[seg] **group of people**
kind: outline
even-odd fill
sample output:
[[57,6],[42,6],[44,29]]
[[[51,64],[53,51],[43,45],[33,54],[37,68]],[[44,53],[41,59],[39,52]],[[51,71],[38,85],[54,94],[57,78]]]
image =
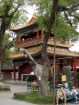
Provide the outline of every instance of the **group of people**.
[[[68,96],[67,90],[68,92],[67,88],[66,88],[63,86],[62,86],[58,89],[57,90],[56,97],[56,101],[57,105],[59,104],[59,100],[60,100],[64,101],[64,105],[66,105],[67,101],[67,94]],[[75,101],[76,104],[78,101],[78,94],[79,94],[76,88],[73,86],[72,90],[70,92],[73,97],[74,97]]]

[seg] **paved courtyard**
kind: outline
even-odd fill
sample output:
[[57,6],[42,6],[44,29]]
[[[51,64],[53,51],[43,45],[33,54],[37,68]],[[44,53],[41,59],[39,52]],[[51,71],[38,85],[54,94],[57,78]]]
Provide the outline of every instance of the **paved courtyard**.
[[12,84],[8,83],[9,87],[10,85],[11,91],[9,92],[0,92],[0,105],[35,105],[27,102],[25,102],[13,99],[13,93],[16,92],[26,92],[27,90],[26,84],[22,83],[15,83],[17,84],[11,83]]
[[10,92],[1,92],[0,95],[0,105],[32,105],[34,104],[27,103],[22,101],[14,100],[11,96]]

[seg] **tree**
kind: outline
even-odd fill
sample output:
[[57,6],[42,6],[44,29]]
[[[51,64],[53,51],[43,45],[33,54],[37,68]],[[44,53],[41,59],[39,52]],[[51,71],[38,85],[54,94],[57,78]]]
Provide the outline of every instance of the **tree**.
[[65,73],[67,77],[67,81],[69,89],[72,89],[73,84],[72,81],[72,76],[71,67],[69,66],[67,66],[63,69],[65,69],[64,72]]
[[10,33],[6,33],[6,35],[4,35],[3,43],[4,41],[2,50],[1,54],[2,53],[1,57],[0,66],[0,71],[1,75],[0,73],[0,79],[4,79],[3,78],[2,70],[6,64],[8,68],[9,65],[9,68],[11,63],[12,65],[12,62],[9,56],[9,55],[11,52],[10,53],[10,48],[12,48],[15,44],[14,45],[15,42],[13,38],[13,40],[8,40],[11,38],[12,39]]
[[[44,30],[42,31],[46,33],[43,34],[45,35],[44,38],[42,50],[42,56],[44,63],[44,65],[48,67],[49,68],[49,64],[50,66],[49,62],[48,64],[49,60],[47,54],[47,42],[51,33],[53,34],[54,38],[54,60],[53,65],[54,71],[53,69],[54,75],[53,74],[54,83],[54,91],[55,89],[55,60],[56,62],[55,58],[56,54],[55,56],[56,40],[55,41],[56,37],[60,37],[65,40],[68,40],[76,34],[78,34],[75,30],[75,29],[77,26],[77,24],[79,20],[78,12],[76,12],[78,9],[79,5],[78,0],[68,0],[70,1],[64,0],[66,1],[62,0],[37,0],[39,1],[33,0],[33,3],[37,5],[37,10],[39,14],[38,23],[40,28]],[[47,93],[46,90],[44,89],[43,88],[44,92],[42,92],[47,94],[43,94],[44,95],[48,94]],[[48,77],[48,73],[45,74],[47,74],[46,77],[46,78]],[[43,70],[43,73],[47,71]],[[46,87],[46,85],[42,87],[42,88]],[[47,79],[45,81],[45,77],[44,79],[44,83]],[[49,71],[49,69],[48,68],[47,72]]]
[[[9,31],[9,28],[15,24],[16,25],[20,23],[18,22],[23,23],[25,22],[27,18],[25,14],[28,12],[23,9],[25,8],[23,8],[26,3],[26,1],[24,0],[0,0],[0,66],[1,68],[4,61],[8,61],[8,56],[10,52],[9,51],[10,47],[14,45],[12,44],[15,42],[9,42],[8,39],[6,32],[8,29]],[[7,40],[6,39],[5,41],[6,37],[5,39],[6,36],[7,38],[7,39]],[[0,71],[1,73],[1,69],[0,67]],[[6,41],[7,41],[7,42],[6,44]]]
[[[13,22],[16,20],[17,20],[17,19],[20,15],[21,12],[20,7],[24,4],[24,0],[20,1],[22,0],[0,0],[0,63],[1,65],[4,58],[4,56],[3,52],[4,52],[6,47],[4,47],[4,40],[3,42],[4,38],[4,35],[5,37],[6,33],[5,34],[6,30],[8,30]],[[8,45],[9,47],[9,44]]]
[[[20,12],[19,9],[23,4],[24,2],[20,0],[0,0],[0,49],[1,49],[0,52],[3,52],[1,50],[3,50],[3,44],[4,42],[3,41],[5,33],[6,30],[10,28],[11,23],[18,18]],[[2,53],[1,55],[0,53],[0,59],[1,57]]]
[[14,45],[15,41],[13,40],[11,41],[9,40],[11,37],[9,33],[5,33],[7,34],[4,36],[3,43],[4,41],[3,46],[3,51],[1,63],[1,68],[0,69],[2,70],[3,63],[6,62],[6,63],[10,61],[9,57],[10,51],[10,47],[11,49]]

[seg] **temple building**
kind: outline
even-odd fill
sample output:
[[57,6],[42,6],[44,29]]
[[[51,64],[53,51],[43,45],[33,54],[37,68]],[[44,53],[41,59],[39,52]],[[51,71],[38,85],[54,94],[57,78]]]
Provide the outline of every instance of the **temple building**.
[[[20,28],[16,29],[12,29],[11,31],[13,31],[16,35],[17,33],[16,42],[16,46],[18,49],[18,53],[16,53],[16,52],[10,55],[10,57],[13,61],[14,65],[15,68],[13,72],[14,74],[14,79],[17,80],[17,79],[20,80],[24,80],[27,75],[31,75],[33,72],[33,65],[29,58],[27,56],[26,59],[24,55],[21,51],[20,53],[20,48],[24,48],[28,50],[28,51],[34,58],[38,63],[42,63],[41,58],[41,52],[44,36],[44,35],[43,31],[39,29],[36,21],[36,17],[33,16],[32,18],[25,27]],[[74,52],[69,51],[70,46],[71,46],[68,41],[63,41],[60,39],[56,39],[56,75],[61,75],[62,71],[63,73],[63,68],[67,66],[70,66],[71,68],[72,74],[73,72],[75,76],[78,71],[79,73],[78,68],[79,70],[79,54]],[[47,44],[48,46],[47,45],[47,50],[51,66],[52,68],[53,64],[53,60],[54,48],[54,43],[52,34],[51,34]],[[73,80],[75,77],[74,75],[74,77]],[[76,82],[76,79],[75,80]]]

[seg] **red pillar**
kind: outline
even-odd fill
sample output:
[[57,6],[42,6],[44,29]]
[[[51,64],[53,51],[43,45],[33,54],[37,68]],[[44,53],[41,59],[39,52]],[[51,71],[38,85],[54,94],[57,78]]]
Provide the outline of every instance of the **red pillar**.
[[18,76],[18,80],[21,80],[21,72],[19,72]]
[[16,72],[14,68],[14,80],[16,80]]

